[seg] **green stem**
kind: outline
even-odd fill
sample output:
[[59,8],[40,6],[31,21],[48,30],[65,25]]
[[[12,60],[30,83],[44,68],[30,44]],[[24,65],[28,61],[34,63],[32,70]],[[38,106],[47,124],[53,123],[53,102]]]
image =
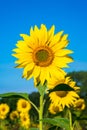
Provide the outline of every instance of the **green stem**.
[[44,94],[40,95],[40,107],[39,116],[39,120],[40,130],[43,130],[43,121],[42,123],[43,115],[43,95]]
[[73,130],[72,119],[72,115],[70,110],[69,109],[69,114],[70,126],[70,130]]
[[36,110],[39,114],[39,109],[37,107],[33,102],[29,100],[29,101]]

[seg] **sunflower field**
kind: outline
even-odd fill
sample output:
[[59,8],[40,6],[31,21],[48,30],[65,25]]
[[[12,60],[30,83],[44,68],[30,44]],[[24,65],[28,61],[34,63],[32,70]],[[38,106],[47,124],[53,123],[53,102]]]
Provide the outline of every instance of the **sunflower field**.
[[[74,61],[71,55],[74,51],[67,49],[69,42],[68,38],[68,34],[64,34],[64,31],[61,31],[55,34],[55,27],[54,25],[48,30],[44,24],[41,24],[40,28],[39,28],[35,25],[36,26],[30,28],[30,33],[29,35],[25,34],[20,34],[20,35],[23,39],[24,40],[19,40],[16,45],[16,48],[12,50],[13,52],[12,56],[16,57],[18,59],[15,61],[16,65],[17,63],[16,68],[23,68],[23,71],[22,78],[25,78],[27,80],[33,78],[34,85],[37,90],[37,92],[29,94],[29,92],[27,93],[8,93],[0,94],[0,130],[87,130],[87,111],[86,113],[87,107],[86,103],[87,101],[87,90],[82,88],[87,87],[87,86],[83,86],[84,80],[87,81],[87,79],[83,79],[81,83],[81,77],[83,72],[79,72],[77,78],[75,72],[67,74],[68,73],[64,70],[70,66],[68,64]],[[78,78],[80,79],[79,81]]]

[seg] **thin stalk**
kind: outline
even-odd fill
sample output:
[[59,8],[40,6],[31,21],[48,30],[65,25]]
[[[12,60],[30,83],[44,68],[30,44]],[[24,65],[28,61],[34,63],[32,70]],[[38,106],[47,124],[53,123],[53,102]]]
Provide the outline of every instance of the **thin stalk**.
[[29,100],[29,101],[36,110],[39,114],[39,109],[37,107],[33,102]]
[[42,123],[43,115],[43,95],[40,95],[40,107],[39,116],[39,120],[40,130],[43,130],[43,121]]
[[70,126],[70,130],[73,130],[72,118],[72,115],[70,110],[69,109],[69,114]]

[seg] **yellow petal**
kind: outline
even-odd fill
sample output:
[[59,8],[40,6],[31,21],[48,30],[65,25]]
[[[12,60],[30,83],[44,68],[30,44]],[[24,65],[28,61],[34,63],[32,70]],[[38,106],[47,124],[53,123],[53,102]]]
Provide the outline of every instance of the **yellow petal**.
[[55,56],[65,56],[65,55],[73,53],[73,51],[66,49],[62,49],[60,50],[59,50],[55,52]]
[[53,63],[54,65],[60,68],[66,67],[66,68],[70,67],[68,66],[66,61],[62,62],[64,61],[60,58],[55,57]]
[[20,34],[20,36],[25,40],[23,41],[28,41],[30,37],[29,35],[25,34]]
[[31,58],[31,52],[30,54],[28,53],[16,53],[11,55],[17,58],[23,59],[27,59],[27,61],[30,56]]
[[52,45],[52,50],[55,52],[61,50],[59,49],[63,49],[68,45],[68,41],[59,41],[58,43],[53,46]]
[[22,53],[24,51],[20,50],[22,49],[16,48],[11,51],[18,53]]
[[47,31],[46,26],[42,24],[40,30],[39,41],[40,45],[45,45],[47,40]]
[[27,62],[22,62],[15,67],[16,68],[23,68],[29,63]]
[[29,64],[24,68],[23,75],[27,75],[27,71],[28,72],[34,68],[34,63],[31,63]]
[[36,79],[40,74],[40,67],[39,66],[35,66],[33,71],[33,75]]
[[[38,46],[38,38],[36,32],[36,30],[35,32],[31,26],[30,33],[31,39],[33,44],[37,44]],[[32,44],[31,43],[31,45],[32,45]]]
[[44,66],[42,69],[41,67],[40,78],[41,84],[43,85],[46,79],[46,75],[44,70]]
[[64,34],[61,39],[61,41],[63,41],[67,40],[68,34]]
[[57,44],[55,43],[58,43],[60,39],[62,34],[63,34],[63,31],[61,31],[56,34],[54,36],[50,44],[50,48],[51,47],[55,45]]
[[32,52],[32,48],[29,47],[26,42],[25,42],[21,40],[17,42],[16,46],[24,52]]
[[49,68],[50,70],[51,77],[57,78],[61,78],[60,79],[64,77],[64,74],[66,74],[63,70],[61,71],[62,70],[58,68],[51,65]]
[[73,60],[71,57],[67,56],[63,57],[55,57],[54,60],[55,64],[56,62],[59,63],[61,62],[61,64],[66,64],[74,61]]
[[52,39],[54,35],[55,26],[53,25],[49,31],[47,32],[48,36],[48,40],[47,38],[48,41],[48,45],[49,43]]

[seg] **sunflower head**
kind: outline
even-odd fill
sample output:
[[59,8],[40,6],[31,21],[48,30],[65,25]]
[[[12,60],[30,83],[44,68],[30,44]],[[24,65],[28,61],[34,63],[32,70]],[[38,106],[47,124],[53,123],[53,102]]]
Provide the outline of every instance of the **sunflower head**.
[[63,77],[59,79],[60,78],[51,78],[48,83],[48,88],[51,89],[56,88],[54,87],[60,84],[66,84],[70,86],[72,88],[77,92],[80,90],[80,87],[76,86],[76,82],[74,81],[68,76],[67,77],[63,76]]
[[63,111],[63,110],[62,106],[57,106],[59,105],[55,106],[52,102],[49,107],[49,112],[52,114],[56,114],[61,111]]
[[1,115],[0,113],[0,119],[3,120],[6,118],[6,115]]
[[17,111],[22,112],[27,112],[31,109],[31,105],[27,100],[23,99],[19,99],[17,103]]
[[76,100],[74,105],[75,109],[80,110],[84,110],[86,106],[85,107],[85,103],[84,99],[78,98],[80,99]]
[[68,63],[72,62],[74,60],[67,54],[71,54],[73,52],[70,50],[66,49],[67,46],[69,42],[67,38],[69,36],[66,34],[63,35],[63,31],[61,31],[56,34],[54,34],[55,28],[54,24],[48,31],[44,24],[41,24],[41,26],[39,29],[36,25],[35,27],[30,29],[30,35],[23,34],[19,35],[24,39],[19,41],[16,43],[17,48],[12,50],[16,53],[12,54],[12,55],[17,58],[17,59],[16,63],[19,64],[15,67],[20,68],[24,68],[23,75],[24,78],[29,79],[33,77],[34,79],[39,78],[41,84],[45,84],[43,83],[47,80],[48,82],[50,78],[55,77],[55,78],[65,76],[66,74],[64,70],[61,68],[65,68],[68,67]]
[[74,82],[69,78],[71,77],[67,77],[65,78],[61,80],[62,79],[58,80],[60,79],[56,79],[50,80],[52,81],[48,83],[48,88],[51,89],[55,87],[57,85],[61,83],[67,84],[68,85],[74,89],[74,91],[67,91],[69,90],[65,91],[55,91],[50,93],[49,96],[51,100],[52,103],[56,106],[62,106],[64,109],[65,106],[70,107],[70,106],[74,106],[75,102],[79,97],[79,94],[78,96],[77,91],[78,87],[75,86],[75,82]]
[[30,124],[30,119],[28,113],[21,113],[20,116],[20,124],[22,127],[29,128]]
[[0,115],[5,116],[6,116],[6,115],[9,111],[10,109],[8,105],[4,103],[0,104]]
[[10,119],[13,120],[17,120],[19,118],[19,114],[18,111],[14,110],[16,111],[12,111],[10,114]]

